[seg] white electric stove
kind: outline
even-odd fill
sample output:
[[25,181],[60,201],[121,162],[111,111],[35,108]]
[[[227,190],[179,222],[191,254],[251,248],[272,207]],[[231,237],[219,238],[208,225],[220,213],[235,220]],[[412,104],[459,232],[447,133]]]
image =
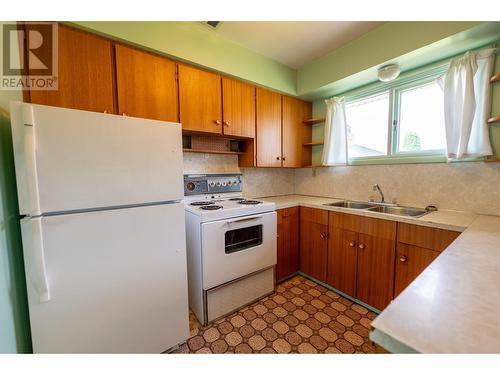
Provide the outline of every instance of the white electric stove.
[[190,306],[200,322],[204,325],[274,291],[274,269],[276,262],[276,216],[274,203],[251,199],[245,199],[242,195],[242,174],[211,174],[195,175],[184,175],[189,293]]

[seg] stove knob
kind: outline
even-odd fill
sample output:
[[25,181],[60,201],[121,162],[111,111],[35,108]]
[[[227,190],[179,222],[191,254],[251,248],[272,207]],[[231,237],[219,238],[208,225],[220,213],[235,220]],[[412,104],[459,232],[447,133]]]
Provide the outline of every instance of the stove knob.
[[234,180],[233,183],[233,185],[237,185],[240,183],[236,180]]
[[231,186],[232,185],[232,181],[230,179],[227,184],[229,185],[227,186]]
[[195,184],[192,182],[188,182],[186,186],[189,191],[193,191],[195,188]]
[[227,183],[225,182],[227,181],[223,181],[222,184],[222,186],[226,186]]
[[220,187],[221,185],[220,181],[219,180],[216,184],[216,186]]
[[215,182],[214,181],[210,181],[209,184],[210,187],[215,187]]

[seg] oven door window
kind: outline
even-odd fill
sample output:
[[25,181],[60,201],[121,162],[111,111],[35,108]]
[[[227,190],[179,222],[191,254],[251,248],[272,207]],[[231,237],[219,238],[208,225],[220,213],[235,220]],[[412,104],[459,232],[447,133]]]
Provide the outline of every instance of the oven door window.
[[262,244],[263,240],[263,228],[262,224],[258,225],[227,231],[225,234],[225,253],[230,254],[253,247],[257,246]]

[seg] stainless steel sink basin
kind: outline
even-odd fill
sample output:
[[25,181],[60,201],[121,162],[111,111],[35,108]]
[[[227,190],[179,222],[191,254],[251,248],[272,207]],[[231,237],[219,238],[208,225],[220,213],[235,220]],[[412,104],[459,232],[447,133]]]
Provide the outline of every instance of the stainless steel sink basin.
[[368,208],[368,211],[378,212],[383,213],[395,215],[406,216],[416,217],[420,217],[426,214],[427,212],[426,210],[422,209],[406,207],[383,206],[376,206],[374,207]]
[[360,209],[375,208],[375,205],[370,203],[351,201],[340,201],[342,202],[338,202],[325,204],[326,206],[341,207],[343,208]]

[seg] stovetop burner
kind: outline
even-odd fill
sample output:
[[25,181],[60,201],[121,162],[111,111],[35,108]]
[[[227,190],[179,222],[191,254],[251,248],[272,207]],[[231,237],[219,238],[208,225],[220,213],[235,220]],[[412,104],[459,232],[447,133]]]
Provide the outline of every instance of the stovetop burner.
[[256,205],[262,203],[261,201],[251,200],[241,200],[237,203],[239,204],[248,205]]
[[206,206],[211,205],[214,203],[210,201],[196,201],[189,204],[192,206]]
[[201,206],[200,209],[205,210],[218,210],[223,208],[222,206],[216,205],[204,205],[206,206]]
[[236,197],[234,198],[230,198],[229,201],[242,201],[246,200],[244,198]]

